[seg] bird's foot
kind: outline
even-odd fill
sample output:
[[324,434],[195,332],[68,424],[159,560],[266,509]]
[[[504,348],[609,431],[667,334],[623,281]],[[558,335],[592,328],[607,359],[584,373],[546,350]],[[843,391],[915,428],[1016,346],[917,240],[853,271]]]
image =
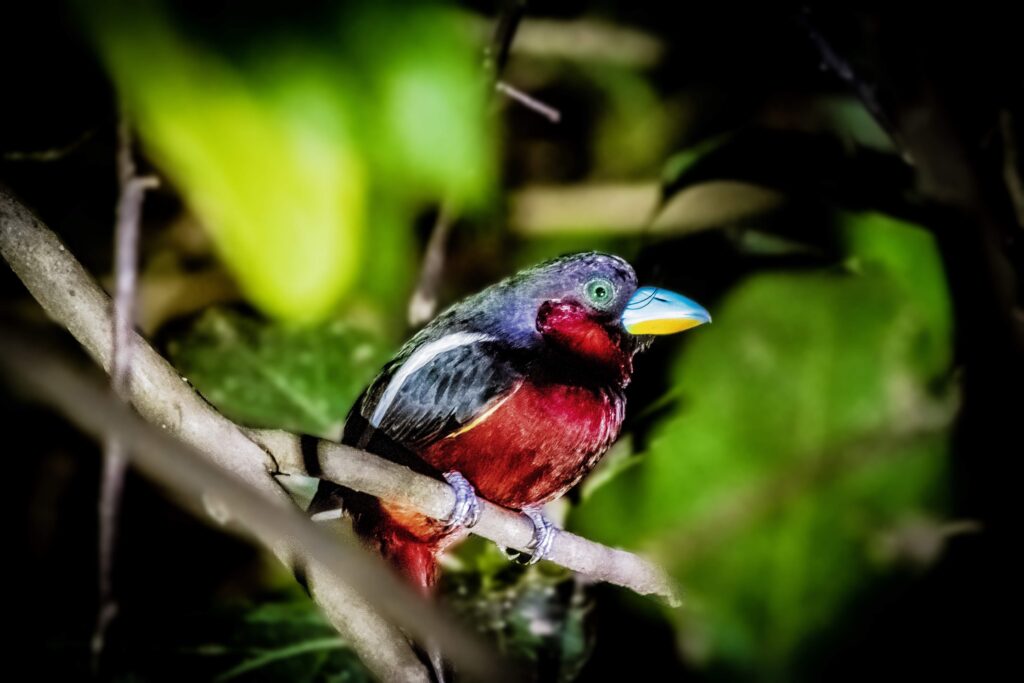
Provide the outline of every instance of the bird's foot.
[[534,529],[533,539],[528,547],[530,553],[507,549],[502,549],[508,559],[527,566],[535,564],[549,555],[557,530],[554,524],[545,516],[540,508],[526,507],[521,512],[532,521]]
[[478,523],[481,512],[481,507],[475,491],[471,483],[460,473],[456,471],[450,471],[443,475],[448,484],[452,487],[455,494],[455,504],[450,515],[445,521],[446,526],[450,528],[471,528]]

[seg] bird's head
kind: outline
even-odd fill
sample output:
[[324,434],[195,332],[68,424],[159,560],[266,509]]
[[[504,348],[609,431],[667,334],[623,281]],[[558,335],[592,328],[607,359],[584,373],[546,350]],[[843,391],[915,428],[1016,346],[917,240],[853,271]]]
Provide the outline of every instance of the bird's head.
[[633,354],[649,345],[653,335],[672,334],[708,322],[712,319],[705,309],[686,297],[661,288],[639,287],[633,268],[620,257],[596,252],[587,252],[557,258],[521,272],[480,294],[487,311],[487,327],[520,348],[550,351],[566,359],[613,372],[625,383],[631,374]]

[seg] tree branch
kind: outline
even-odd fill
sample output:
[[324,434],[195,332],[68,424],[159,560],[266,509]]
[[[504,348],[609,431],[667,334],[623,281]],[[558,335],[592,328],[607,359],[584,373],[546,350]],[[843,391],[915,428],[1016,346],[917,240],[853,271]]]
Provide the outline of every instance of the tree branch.
[[[298,536],[265,534],[252,527],[251,513],[228,506],[209,504],[206,512],[222,525],[236,518],[285,564],[331,568],[315,570],[309,578],[312,593],[333,625],[346,636],[371,670],[382,680],[428,680],[426,669],[420,666],[397,623],[416,636],[431,636],[444,647],[453,660],[469,670],[481,661],[471,653],[478,652],[452,625],[433,616],[424,600],[399,581],[377,558],[361,584],[348,577],[349,585],[335,578],[337,554],[343,552],[336,542],[301,545]],[[291,500],[267,473],[278,471],[274,457],[245,435],[239,427],[213,410],[144,339],[133,334],[133,359],[129,394],[133,405],[145,419],[204,455],[205,460],[236,477],[281,514],[295,510]],[[109,371],[112,356],[110,299],[49,229],[0,186],[0,252],[49,316],[70,331],[100,366]],[[368,602],[391,620],[363,607]],[[358,548],[348,548],[344,553],[367,555]],[[174,449],[160,452],[174,462]],[[354,590],[363,595],[361,600],[351,601]],[[364,626],[359,632],[351,627],[355,620]],[[99,400],[114,401],[106,391]],[[461,661],[468,652],[471,661]]]
[[437,307],[439,291],[444,270],[446,245],[456,217],[455,212],[450,202],[443,202],[440,206],[423,257],[419,279],[415,290],[410,298],[407,314],[408,324],[414,328],[420,327],[433,317]]
[[[319,465],[325,478],[436,519],[448,518],[455,501],[451,488],[441,481],[416,473],[408,468],[382,459],[370,453],[331,441],[322,441],[317,446]],[[674,605],[679,603],[671,581],[659,567],[629,552],[600,545],[564,530],[558,530],[548,560],[598,580],[622,586],[641,594],[655,595]],[[481,499],[481,515],[478,524],[471,529],[473,533],[503,546],[529,552],[534,527],[523,515]],[[283,475],[305,475],[306,471],[298,437],[287,432],[270,430],[249,430],[251,437],[276,455]]]
[[[126,116],[122,116],[118,126],[117,168],[120,191],[116,212],[115,237],[115,288],[112,337],[111,388],[121,400],[128,400],[132,344],[131,338],[135,314],[138,249],[142,206],[145,191],[158,185],[156,177],[136,177],[132,146],[131,128]],[[105,448],[98,505],[98,583],[99,605],[92,646],[94,669],[98,670],[99,658],[102,653],[106,632],[117,611],[112,579],[119,514],[127,470],[127,462],[122,444],[115,433],[105,436]]]
[[561,119],[561,114],[559,110],[547,104],[506,82],[499,80],[495,86],[497,91],[523,106],[533,111],[547,119],[552,123],[559,123]]
[[328,612],[342,615],[343,635],[364,638],[371,668],[388,680],[425,680],[420,664],[409,648],[405,662],[386,661],[374,668],[373,654],[392,638],[389,628],[381,632],[377,623],[354,629],[349,620],[350,600],[365,600],[421,639],[438,638],[454,649],[451,656],[476,675],[496,675],[481,645],[459,633],[459,628],[417,595],[378,558],[353,543],[342,542],[304,517],[294,506],[283,506],[268,500],[266,495],[210,461],[205,455],[145,421],[69,361],[25,335],[6,330],[0,340],[0,368],[31,394],[54,406],[85,431],[99,437],[115,432],[125,445],[127,454],[142,473],[185,498],[191,508],[202,509],[222,525],[232,520],[284,558],[316,567],[314,595],[319,595]]
[[[270,503],[286,507],[287,496],[267,473],[302,472],[296,437],[282,432],[246,432],[210,407],[145,340],[133,334],[134,358],[131,370],[130,396],[136,409],[144,418],[203,454],[208,461],[235,475]],[[50,316],[69,330],[104,369],[109,369],[111,358],[111,302],[55,235],[0,186],[0,252]],[[446,518],[454,505],[454,494],[448,486],[368,453],[329,442],[320,443],[322,471],[334,482],[393,501],[438,518]],[[673,603],[675,594],[670,582],[655,565],[627,552],[592,543],[567,532],[560,532],[553,545],[551,560],[582,573],[628,587],[640,593],[661,595]],[[405,585],[394,585],[389,571],[385,587],[359,584],[346,574],[353,588],[390,618],[419,636],[427,632],[457,661],[458,650],[473,651],[450,627],[433,617]],[[505,546],[524,549],[532,537],[532,526],[515,513],[489,504],[474,532]],[[298,546],[288,538],[256,532],[257,538],[286,562],[309,560],[306,566],[336,568],[316,544]],[[339,630],[344,630],[347,604],[342,582],[314,582],[313,594]],[[249,523],[228,505],[228,516]],[[382,621],[375,624],[378,629],[394,628]],[[379,566],[373,579],[381,583]],[[329,568],[318,574],[332,576]],[[287,471],[279,467],[279,462],[288,464]],[[343,554],[354,555],[353,548]]]

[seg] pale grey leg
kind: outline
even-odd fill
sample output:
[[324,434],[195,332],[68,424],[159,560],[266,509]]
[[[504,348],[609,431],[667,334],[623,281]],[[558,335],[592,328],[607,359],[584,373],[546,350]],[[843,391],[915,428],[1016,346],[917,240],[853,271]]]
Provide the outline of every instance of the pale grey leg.
[[543,513],[540,507],[526,507],[521,512],[532,522],[534,529],[534,535],[529,547],[531,553],[524,559],[525,554],[515,550],[502,549],[506,556],[511,560],[527,565],[532,565],[547,557],[550,553],[551,548],[557,529],[554,525]]
[[442,475],[454,491],[456,499],[452,512],[445,521],[447,526],[453,528],[472,528],[479,520],[481,509],[477,495],[471,483],[457,471],[451,471]]

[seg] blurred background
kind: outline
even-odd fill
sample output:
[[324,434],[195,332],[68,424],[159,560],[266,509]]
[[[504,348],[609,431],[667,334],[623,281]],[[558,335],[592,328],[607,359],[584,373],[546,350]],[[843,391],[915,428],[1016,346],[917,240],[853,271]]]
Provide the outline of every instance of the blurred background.
[[[592,475],[553,510],[568,528],[592,539],[644,553],[667,568],[683,589],[681,610],[573,576],[556,566],[514,567],[489,545],[472,539],[446,560],[443,599],[539,681],[604,680],[637,675],[668,680],[800,680],[992,674],[1011,657],[1013,630],[995,621],[1020,607],[1019,567],[1005,551],[1016,528],[1014,473],[1022,452],[1022,281],[1024,72],[1014,21],[973,7],[859,8],[823,3],[532,2],[526,5],[506,60],[495,49],[495,23],[523,11],[519,3],[44,2],[0,10],[0,180],[32,207],[107,288],[111,281],[118,120],[132,121],[140,171],[161,178],[143,206],[138,327],[209,402],[240,423],[336,437],[350,404],[381,365],[432,311],[545,257],[581,250],[613,251],[634,263],[643,282],[663,285],[704,303],[715,324],[658,343],[639,360],[623,435]],[[271,557],[192,518],[145,480],[128,481],[114,578],[119,605],[98,675],[102,680],[364,681],[370,677],[284,568]],[[96,606],[96,514],[100,447],[56,414],[5,390],[1,395],[7,450],[8,616],[19,658],[38,678],[87,679]],[[16,325],[39,323],[45,316],[7,267],[0,269],[0,314]],[[69,336],[53,327],[68,354],[84,357]]]

